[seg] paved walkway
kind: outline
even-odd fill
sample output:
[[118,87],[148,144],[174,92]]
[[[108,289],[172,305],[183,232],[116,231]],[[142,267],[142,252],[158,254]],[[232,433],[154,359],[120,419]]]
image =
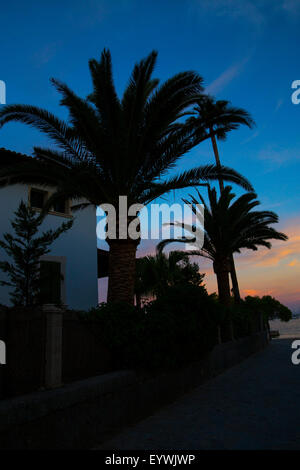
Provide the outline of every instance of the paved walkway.
[[292,339],[275,339],[267,348],[187,394],[170,405],[163,408],[154,415],[123,431],[113,439],[101,445],[100,449],[113,450],[130,450],[134,449],[159,450],[246,449],[300,449],[300,365],[293,365],[291,361],[291,347]]

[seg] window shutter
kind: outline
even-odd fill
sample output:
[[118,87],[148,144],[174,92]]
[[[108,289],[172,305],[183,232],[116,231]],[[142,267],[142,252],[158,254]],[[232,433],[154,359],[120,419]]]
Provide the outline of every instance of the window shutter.
[[52,261],[41,261],[40,266],[41,292],[41,299],[43,303],[56,304],[61,303],[61,283],[62,279],[61,274],[61,263]]

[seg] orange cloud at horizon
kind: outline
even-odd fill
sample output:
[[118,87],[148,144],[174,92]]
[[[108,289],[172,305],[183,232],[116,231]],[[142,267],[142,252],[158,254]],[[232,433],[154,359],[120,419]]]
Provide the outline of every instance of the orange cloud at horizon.
[[292,267],[297,265],[299,262],[299,260],[296,259],[292,260],[289,264],[288,262],[288,266]]
[[[296,217],[289,219],[275,227],[289,236],[288,241],[274,241],[270,250],[261,246],[257,251],[244,250],[243,253],[235,255],[236,266],[241,294],[244,297],[248,295],[271,295],[277,298],[282,302],[295,309],[300,311],[300,217]],[[216,278],[210,261],[199,257],[193,257],[191,260],[198,263],[200,272],[205,273],[205,277],[204,281],[209,292],[217,292],[217,287]],[[139,256],[144,256],[155,252],[155,245],[150,244],[139,252]]]
[[244,289],[243,292],[244,296],[257,296],[259,295],[259,291],[254,289]]
[[[296,217],[287,220],[276,227],[277,229],[286,233],[289,237],[287,241],[274,241],[270,250],[266,248],[260,248],[256,251],[245,250],[243,253],[235,255],[236,266],[241,293],[243,297],[249,295],[272,295],[290,307],[300,311],[300,217]],[[208,290],[211,292],[216,291],[217,287],[212,270],[209,269],[205,278]],[[200,272],[201,270],[201,261],[200,264]]]

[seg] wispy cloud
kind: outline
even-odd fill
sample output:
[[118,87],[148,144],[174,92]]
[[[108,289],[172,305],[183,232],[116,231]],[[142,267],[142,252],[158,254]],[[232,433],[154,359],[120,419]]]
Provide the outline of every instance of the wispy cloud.
[[39,49],[38,49],[34,55],[33,59],[37,67],[40,67],[46,64],[52,60],[61,46],[61,41],[57,41],[59,42],[53,42],[45,45]]
[[[83,29],[88,29],[96,27],[103,22],[106,16],[109,12],[113,11],[116,2],[105,2],[101,0],[85,0],[85,2],[73,2],[72,7],[68,10],[67,17],[68,22],[78,28]],[[119,2],[117,3],[119,8],[124,4]]]
[[280,2],[280,8],[284,11],[292,15],[295,15],[300,13],[300,4],[299,0],[284,0]]
[[197,0],[194,5],[203,12],[213,12],[216,16],[227,17],[239,20],[244,20],[259,29],[266,23],[270,16],[270,15],[275,13],[282,15],[283,13],[287,14],[290,18],[294,18],[300,14],[300,4],[299,0],[260,0],[260,2],[251,0]]
[[276,106],[275,107],[275,113],[280,109],[284,102],[284,101],[283,99],[279,99],[277,102]]
[[221,91],[239,75],[243,69],[243,68],[250,58],[248,55],[247,57],[236,63],[232,65],[224,71],[211,83],[206,87],[205,92],[209,94],[216,94]]
[[242,18],[252,23],[257,26],[260,26],[264,21],[264,16],[261,11],[255,3],[251,1],[245,0],[235,1],[237,0],[198,0],[197,5],[203,10],[212,11],[218,16],[229,16],[233,18],[240,19]]
[[258,131],[258,130],[253,133],[247,138],[241,142],[241,144],[245,144],[253,140],[258,137],[261,133],[261,131]]
[[295,161],[300,161],[300,148],[282,148],[270,145],[263,148],[265,149],[260,150],[257,156],[258,159],[266,163],[266,172],[270,172],[277,169],[282,166],[290,162]]
[[289,238],[287,241],[273,241],[271,249],[261,248],[257,251],[253,252],[249,251],[244,251],[243,254],[238,257],[239,264],[245,268],[249,266],[258,268],[261,267],[292,266],[290,263],[294,266],[299,263],[292,263],[296,260],[300,259],[300,217],[296,217],[286,222],[279,227],[274,227],[278,230],[280,230],[287,234]]

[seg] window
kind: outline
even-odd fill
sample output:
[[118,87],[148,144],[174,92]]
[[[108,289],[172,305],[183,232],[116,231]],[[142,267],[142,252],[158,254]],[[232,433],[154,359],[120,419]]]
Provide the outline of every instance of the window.
[[40,190],[36,189],[31,189],[30,194],[30,204],[32,208],[41,209],[42,209],[45,203],[47,196],[47,192],[45,191]]
[[[39,210],[43,209],[44,205],[47,200],[52,194],[47,191],[35,188],[31,188],[29,191],[29,198],[30,206],[35,209]],[[70,209],[70,204],[68,199],[61,197],[55,202],[49,211],[50,215],[52,213],[55,215],[61,215],[70,218],[72,217]]]
[[67,202],[65,198],[60,198],[54,203],[53,207],[53,211],[56,212],[64,214],[66,214],[68,213],[67,206]]
[[61,285],[63,277],[61,271],[61,263],[56,261],[41,260],[40,265],[40,274],[41,286],[40,290],[41,298],[41,302],[44,304],[59,304],[62,300],[62,292]]

